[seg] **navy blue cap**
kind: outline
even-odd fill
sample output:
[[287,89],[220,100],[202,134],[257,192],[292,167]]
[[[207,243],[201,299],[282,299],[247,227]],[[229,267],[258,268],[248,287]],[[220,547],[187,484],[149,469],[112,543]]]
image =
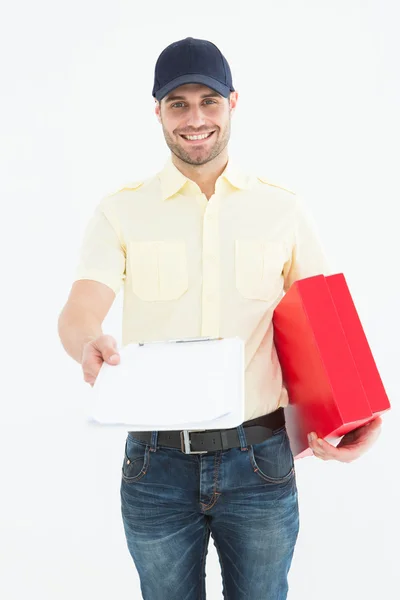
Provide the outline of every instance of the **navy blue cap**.
[[197,83],[205,85],[216,91],[224,97],[228,97],[231,91],[235,91],[232,82],[231,70],[228,63],[216,45],[206,40],[189,37],[182,40],[175,42],[166,47],[160,55],[156,63],[152,95],[159,101],[172,90],[182,85],[190,83]]

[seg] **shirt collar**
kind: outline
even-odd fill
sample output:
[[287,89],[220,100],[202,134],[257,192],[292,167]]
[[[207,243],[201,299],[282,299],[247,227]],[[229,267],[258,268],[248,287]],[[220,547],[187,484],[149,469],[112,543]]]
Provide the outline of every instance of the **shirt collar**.
[[[166,200],[181,190],[186,183],[192,181],[181,172],[174,164],[171,155],[166,162],[163,169],[159,172],[159,177],[161,185],[162,195],[162,199]],[[229,158],[227,165],[220,177],[222,177],[230,183],[235,188],[244,190],[250,188],[250,177],[241,171],[231,158]]]

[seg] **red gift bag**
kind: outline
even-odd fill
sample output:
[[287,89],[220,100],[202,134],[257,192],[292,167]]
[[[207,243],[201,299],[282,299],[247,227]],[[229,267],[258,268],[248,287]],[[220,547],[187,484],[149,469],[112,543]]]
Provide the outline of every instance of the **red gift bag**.
[[285,409],[287,428],[292,450],[296,459],[312,454],[307,439],[307,433],[314,431],[322,438],[335,445],[344,434],[366,423],[390,408],[390,404],[344,276],[340,273],[328,276],[320,275],[295,281],[275,309],[273,317],[274,340],[282,370],[284,381],[289,397],[289,405]]

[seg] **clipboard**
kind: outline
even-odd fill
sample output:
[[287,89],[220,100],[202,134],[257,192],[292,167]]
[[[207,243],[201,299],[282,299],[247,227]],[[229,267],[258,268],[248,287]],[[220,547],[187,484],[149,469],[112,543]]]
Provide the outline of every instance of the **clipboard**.
[[131,343],[119,350],[120,362],[117,366],[103,363],[92,389],[92,397],[89,402],[88,424],[127,429],[131,431],[200,430],[236,427],[244,422],[245,404],[244,359],[244,342],[241,338],[199,337]]

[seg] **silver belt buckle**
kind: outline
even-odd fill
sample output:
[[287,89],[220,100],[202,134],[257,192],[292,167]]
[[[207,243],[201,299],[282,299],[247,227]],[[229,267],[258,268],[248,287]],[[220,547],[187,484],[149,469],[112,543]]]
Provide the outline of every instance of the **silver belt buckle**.
[[209,451],[195,451],[191,450],[190,446],[191,442],[189,433],[196,432],[205,431],[207,430],[182,430],[184,431],[180,431],[181,445],[181,451],[187,454],[197,454],[206,453]]

